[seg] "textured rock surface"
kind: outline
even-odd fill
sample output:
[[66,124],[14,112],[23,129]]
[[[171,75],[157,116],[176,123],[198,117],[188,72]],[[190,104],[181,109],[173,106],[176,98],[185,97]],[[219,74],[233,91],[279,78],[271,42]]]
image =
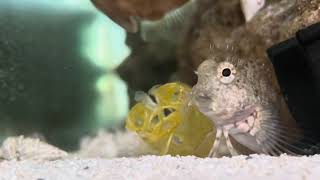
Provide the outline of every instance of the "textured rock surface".
[[86,180],[92,179],[99,180],[105,179],[120,180],[124,179],[141,180],[171,180],[215,179],[226,179],[241,180],[252,179],[267,180],[271,179],[276,180],[288,179],[293,180],[299,180],[304,179],[308,180],[319,179],[320,173],[320,156],[306,157],[289,157],[285,155],[278,157],[272,157],[254,155],[250,157],[242,156],[230,158],[212,159],[200,159],[192,157],[171,157],[167,156],[163,157],[149,156],[138,158],[124,158],[107,160],[99,159],[88,159],[84,160],[72,159],[48,162],[26,161],[21,162],[9,161],[0,162],[0,179],[17,179],[22,180],[39,179],[52,180],[56,179],[63,180]]
[[194,23],[185,40],[184,46],[180,47],[179,68],[181,78],[190,84],[194,84],[196,79],[193,73],[201,62],[211,56],[225,57],[231,54],[236,57],[248,57],[267,58],[266,53],[266,49],[274,44],[293,36],[296,31],[302,28],[317,22],[320,20],[320,4],[318,0],[279,0],[269,1],[266,5],[250,22],[246,23],[242,20],[243,16],[238,1],[214,1],[202,0],[203,5],[199,7],[198,13],[194,20]]

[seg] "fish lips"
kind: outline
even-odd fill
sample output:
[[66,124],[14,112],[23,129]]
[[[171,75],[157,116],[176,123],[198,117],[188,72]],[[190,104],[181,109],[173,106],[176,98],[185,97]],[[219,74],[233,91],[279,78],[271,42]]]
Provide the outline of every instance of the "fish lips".
[[228,113],[220,113],[216,115],[217,121],[221,122],[221,125],[225,125],[232,124],[245,120],[250,116],[256,112],[256,107],[254,106],[250,106],[249,108],[245,108],[244,110],[237,111],[230,116]]
[[204,96],[198,96],[193,100],[194,104],[198,107],[200,111],[214,122],[216,126],[224,126],[230,124],[232,124],[245,120],[251,115],[256,112],[256,106],[249,106],[249,107],[244,109],[244,110],[237,111],[231,114],[230,113],[226,111],[219,113],[215,112],[210,108],[213,101],[210,97]]

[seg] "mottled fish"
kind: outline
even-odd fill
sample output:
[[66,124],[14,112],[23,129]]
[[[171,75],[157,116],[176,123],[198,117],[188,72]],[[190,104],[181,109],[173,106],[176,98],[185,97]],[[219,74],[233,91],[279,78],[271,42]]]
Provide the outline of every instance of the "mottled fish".
[[294,154],[289,147],[291,142],[295,141],[296,137],[289,136],[287,133],[288,129],[292,130],[296,128],[294,119],[291,116],[281,94],[273,72],[272,65],[264,59],[244,59],[230,56],[222,58],[216,57],[209,58],[200,65],[197,72],[198,78],[198,82],[193,89],[193,95],[194,101],[202,112],[213,121],[217,128],[217,137],[214,146],[210,155],[215,156],[219,143],[219,138],[223,136],[225,137],[229,150],[232,155],[239,154],[234,148],[229,138],[229,134],[238,142],[256,153],[279,154],[284,152]]
[[[251,151],[248,153],[262,153],[272,155],[278,155],[284,153],[295,155],[300,154],[312,154],[309,148],[316,144],[309,129],[304,122],[297,121],[292,117],[279,87],[275,73],[271,61],[267,58],[265,50],[273,44],[279,42],[282,31],[283,24],[291,24],[301,17],[296,15],[294,9],[299,9],[294,2],[290,1],[273,2],[275,3],[266,6],[249,22],[242,26],[236,28],[219,36],[212,36],[221,32],[221,26],[214,24],[209,24],[205,27],[206,33],[202,33],[199,40],[190,43],[197,44],[192,48],[199,50],[192,53],[192,57],[202,61],[197,71],[198,81],[193,89],[192,96],[193,101],[205,115],[213,121],[217,129],[216,139],[209,156],[216,156],[216,152],[220,147],[220,139],[225,139],[227,147],[232,155],[245,154],[243,148]],[[207,22],[211,22],[209,18]]]

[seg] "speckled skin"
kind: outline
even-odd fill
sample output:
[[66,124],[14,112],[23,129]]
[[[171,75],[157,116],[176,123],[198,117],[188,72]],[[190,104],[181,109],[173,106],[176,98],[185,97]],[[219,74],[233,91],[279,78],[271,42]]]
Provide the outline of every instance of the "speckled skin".
[[[199,67],[197,72],[198,76],[198,82],[193,89],[193,97],[194,101],[198,106],[200,110],[212,120],[217,128],[223,128],[231,125],[233,127],[229,130],[229,134],[239,143],[257,153],[266,153],[271,154],[275,153],[272,147],[277,143],[269,142],[276,135],[283,132],[277,132],[272,128],[289,127],[294,127],[295,123],[289,113],[287,107],[284,102],[274,77],[274,73],[270,64],[261,59],[243,59],[231,56],[222,58],[212,57],[202,63]],[[258,112],[252,128],[250,126],[250,130],[240,131],[235,127],[235,123],[246,120],[253,112]],[[225,80],[226,78],[221,75],[223,69],[232,65],[233,77],[229,80]],[[272,130],[272,135],[269,134]]]
[[[314,23],[320,20],[319,10],[320,4],[319,0],[310,1],[300,0],[288,0],[276,1],[271,1],[248,23],[242,23],[237,18],[231,19],[231,22],[227,23],[216,16],[207,16],[211,13],[217,15],[213,8],[199,14],[199,25],[190,30],[190,35],[188,43],[185,48],[190,51],[189,56],[185,56],[184,60],[191,63],[194,67],[198,67],[198,83],[194,86],[193,95],[195,102],[204,113],[214,121],[217,126],[225,126],[231,124],[232,121],[238,121],[242,118],[244,120],[248,114],[249,109],[253,107],[258,113],[252,132],[244,132],[236,134],[231,132],[231,136],[239,143],[258,153],[277,154],[290,151],[286,146],[301,137],[301,131],[290,114],[281,94],[279,88],[272,65],[265,52],[267,48],[274,44],[293,36],[296,31],[306,26]],[[222,83],[219,76],[222,72],[218,69],[222,62],[227,62],[233,65],[236,72],[234,79],[230,84]],[[234,5],[230,13],[237,13],[237,5]]]
[[[212,110],[219,114],[225,111],[231,114],[244,109],[248,108],[248,106],[257,105],[266,107],[273,105],[278,104],[280,95],[279,91],[276,91],[278,88],[272,76],[273,72],[270,65],[258,59],[242,59],[230,56],[222,58],[218,57],[211,57],[200,65],[197,72],[198,78],[198,83],[194,86],[193,91],[197,97],[202,96],[210,98],[213,103],[210,104]],[[227,79],[221,75],[222,73],[222,67],[229,67],[223,64],[227,62],[234,66],[234,77],[232,81],[225,83],[223,79]]]

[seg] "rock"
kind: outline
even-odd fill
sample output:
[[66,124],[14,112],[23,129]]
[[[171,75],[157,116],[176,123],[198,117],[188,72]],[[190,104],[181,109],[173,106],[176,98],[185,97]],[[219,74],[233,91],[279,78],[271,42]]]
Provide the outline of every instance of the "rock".
[[59,149],[58,148],[41,141],[38,139],[29,138],[25,138],[22,136],[18,137],[10,137],[5,140],[2,145],[0,149],[0,158],[6,160],[14,160],[18,161],[27,160],[31,160],[50,161],[60,159],[67,157],[68,154],[66,152]]

